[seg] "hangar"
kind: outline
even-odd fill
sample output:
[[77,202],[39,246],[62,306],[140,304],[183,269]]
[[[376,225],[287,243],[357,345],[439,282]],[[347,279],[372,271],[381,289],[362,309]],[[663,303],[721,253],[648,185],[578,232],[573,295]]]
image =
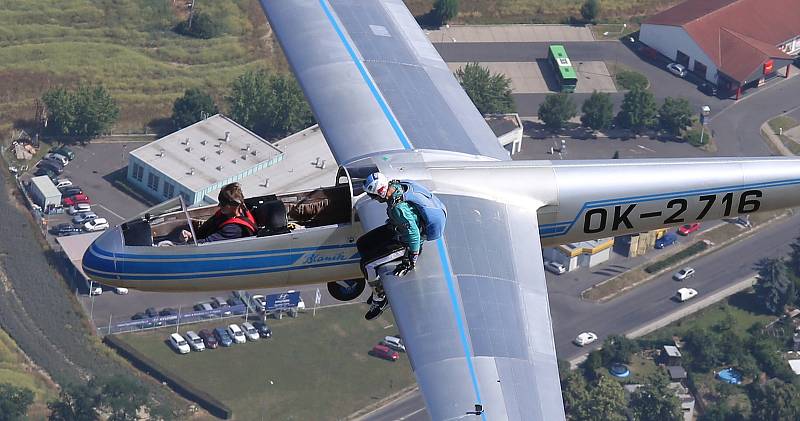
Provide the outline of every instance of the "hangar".
[[744,89],[762,85],[769,79],[778,76],[788,77],[790,66],[800,52],[800,10],[797,0],[688,0],[649,18],[642,24],[639,37],[640,41],[690,70],[697,76],[718,86],[722,92],[735,93],[737,100]]

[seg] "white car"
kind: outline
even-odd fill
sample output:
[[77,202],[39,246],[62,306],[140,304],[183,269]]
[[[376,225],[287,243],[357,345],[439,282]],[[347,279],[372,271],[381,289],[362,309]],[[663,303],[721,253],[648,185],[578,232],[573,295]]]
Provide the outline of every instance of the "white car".
[[177,333],[171,333],[169,340],[170,344],[178,353],[183,354],[188,354],[191,350],[186,340]]
[[684,302],[698,295],[698,291],[694,289],[690,288],[682,288],[677,291],[675,298],[679,301]]
[[551,261],[546,261],[544,264],[544,268],[552,273],[559,275],[565,273],[566,273],[567,269],[566,268],[563,264],[557,262]]
[[266,308],[266,301],[264,296],[262,295],[257,294],[251,296],[251,304],[254,309],[259,312],[263,312]]
[[97,218],[88,221],[84,225],[84,230],[90,232],[100,231],[105,230],[109,228],[109,224],[105,218]]
[[102,295],[103,290],[101,286],[97,285],[96,285],[92,287],[90,291],[90,295],[94,296],[98,295]]
[[[299,311],[304,311],[306,307],[302,298],[298,296],[299,301],[298,302],[296,309]],[[289,293],[293,293],[297,291],[293,290],[290,290],[286,292]]]
[[394,336],[385,336],[382,342],[383,344],[391,349],[401,352],[407,352],[401,338]]
[[686,280],[690,278],[695,274],[695,270],[690,267],[686,267],[681,269],[673,275],[673,279],[680,281]]
[[70,215],[74,215],[80,213],[84,213],[91,212],[91,205],[87,203],[79,203],[72,206],[71,206],[67,209],[67,213]]
[[261,338],[258,332],[253,325],[249,322],[244,322],[241,326],[248,340],[255,341]]
[[184,335],[190,347],[195,351],[201,351],[205,350],[205,345],[203,339],[193,331],[187,331]]
[[674,74],[674,75],[682,78],[686,76],[687,72],[686,68],[682,65],[677,63],[671,63],[667,65],[668,72],[669,71]]
[[55,153],[49,153],[45,155],[43,159],[47,159],[56,161],[62,164],[62,166],[66,166],[69,162],[68,158],[62,155]]
[[68,179],[58,179],[55,185],[56,185],[57,188],[72,186],[73,183]]
[[598,339],[597,335],[592,332],[582,332],[573,341],[576,345],[581,346],[585,346],[594,342]]
[[246,338],[244,333],[238,325],[234,324],[230,324],[228,327],[228,331],[235,343],[240,344],[246,342]]
[[115,293],[119,295],[124,295],[128,294],[129,291],[128,288],[122,287],[115,287],[114,290]]
[[81,212],[73,214],[72,222],[75,224],[84,224],[89,221],[99,217],[93,212],[89,211],[87,212]]

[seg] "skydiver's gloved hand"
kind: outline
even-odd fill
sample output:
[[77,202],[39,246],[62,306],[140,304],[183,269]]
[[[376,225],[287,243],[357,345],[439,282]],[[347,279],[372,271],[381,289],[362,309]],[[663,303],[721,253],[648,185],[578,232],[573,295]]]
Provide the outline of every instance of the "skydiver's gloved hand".
[[405,275],[409,272],[415,270],[415,265],[419,255],[418,253],[414,253],[410,251],[407,251],[400,264],[398,264],[393,273],[396,276],[401,277]]

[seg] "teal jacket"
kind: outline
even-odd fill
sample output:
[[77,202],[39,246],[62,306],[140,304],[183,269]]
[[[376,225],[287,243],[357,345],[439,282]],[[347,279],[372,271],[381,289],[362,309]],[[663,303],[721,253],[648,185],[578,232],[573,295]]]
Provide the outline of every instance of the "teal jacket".
[[423,241],[420,229],[420,224],[421,218],[417,213],[413,206],[403,200],[403,187],[397,181],[391,181],[389,187],[394,187],[395,191],[388,200],[387,214],[389,218],[389,222],[394,228],[398,236],[399,241],[407,246],[412,253],[419,253]]

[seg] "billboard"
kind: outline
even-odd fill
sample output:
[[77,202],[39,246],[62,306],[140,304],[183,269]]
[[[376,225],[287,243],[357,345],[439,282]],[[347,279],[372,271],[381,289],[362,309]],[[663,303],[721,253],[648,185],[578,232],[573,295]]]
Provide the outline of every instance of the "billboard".
[[276,294],[271,294],[266,296],[266,311],[287,310],[298,306],[300,299],[300,292],[295,291],[291,292]]

